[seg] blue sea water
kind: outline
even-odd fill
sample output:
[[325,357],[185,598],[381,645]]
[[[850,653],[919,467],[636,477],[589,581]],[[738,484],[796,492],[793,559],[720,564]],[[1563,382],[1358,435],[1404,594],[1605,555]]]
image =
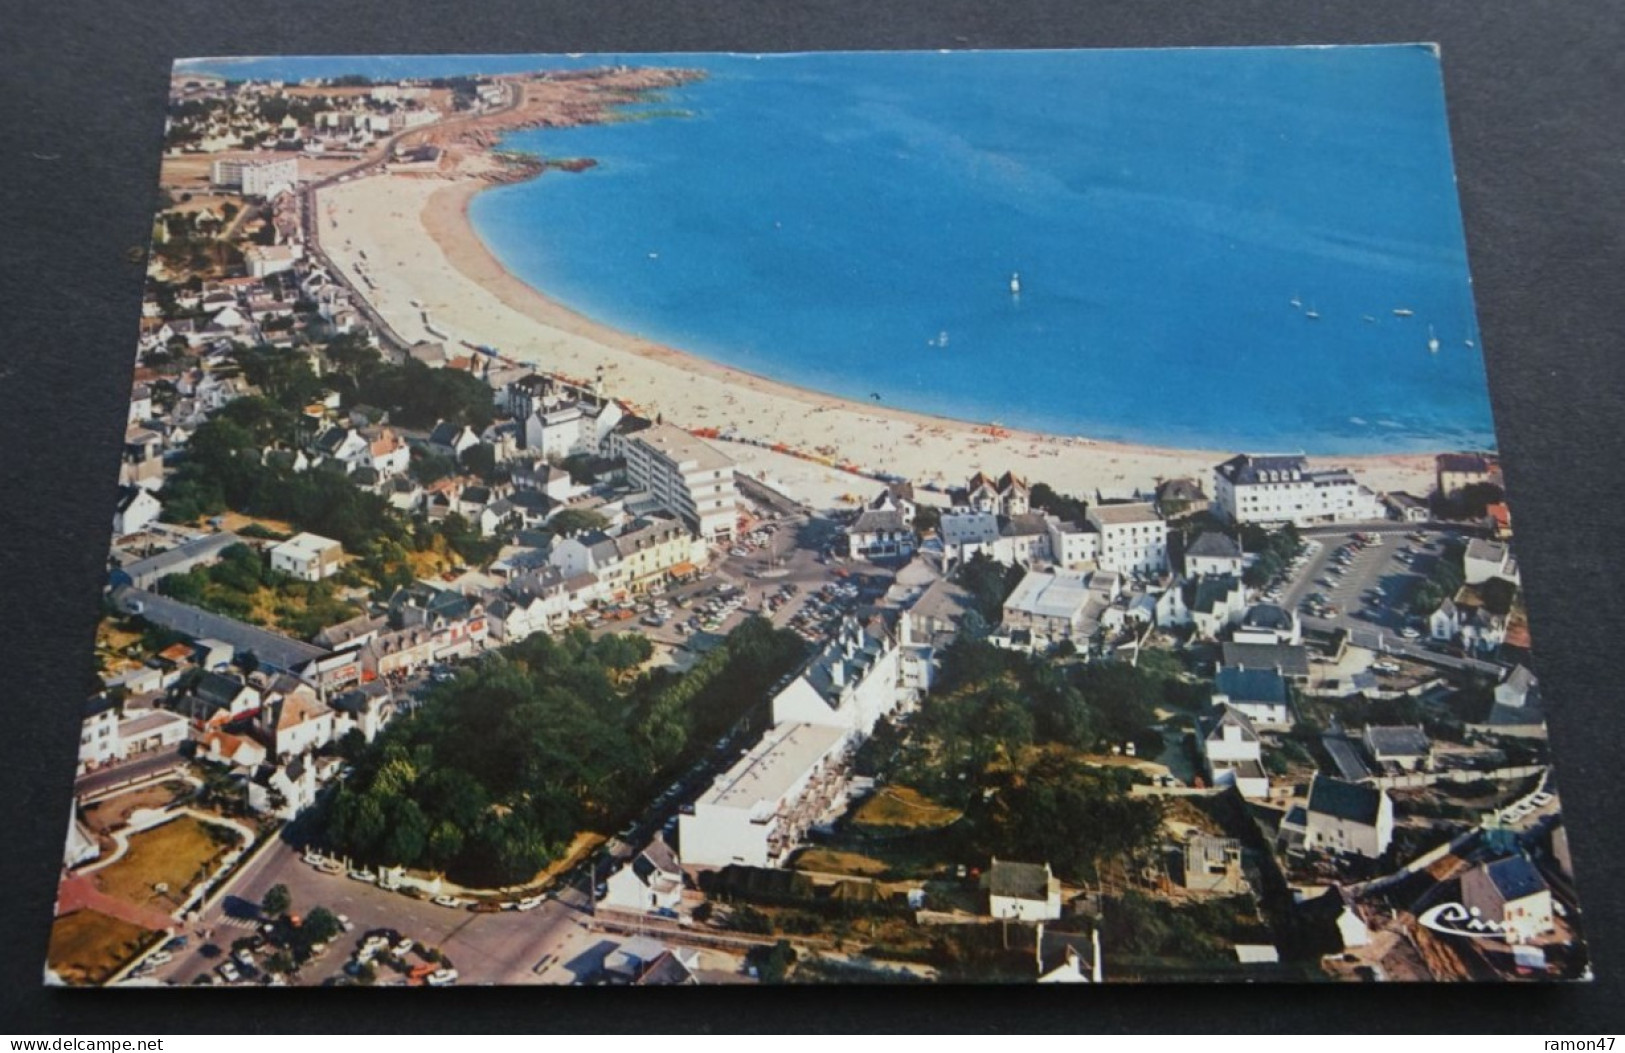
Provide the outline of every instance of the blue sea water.
[[514,274],[590,317],[717,361],[829,393],[970,420],[1159,445],[1344,453],[1495,447],[1457,201],[1437,56],[1424,46],[1377,47],[1062,52],[850,53],[773,56],[446,57],[285,59],[196,63],[233,76],[438,75],[622,62],[703,67],[708,77],[644,104],[666,115],[599,126],[513,133],[505,145],[551,157],[595,157],[599,166],[484,192],[470,208],[477,231]]

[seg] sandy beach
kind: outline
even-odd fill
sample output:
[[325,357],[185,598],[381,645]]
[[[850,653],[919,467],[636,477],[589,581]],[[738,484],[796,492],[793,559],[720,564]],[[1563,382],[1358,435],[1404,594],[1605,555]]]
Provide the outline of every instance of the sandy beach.
[[[490,185],[488,163],[477,153],[459,159],[456,170],[438,175],[379,174],[320,190],[317,216],[323,249],[406,340],[436,340],[424,321],[448,335],[448,353],[457,341],[494,346],[505,356],[553,372],[589,379],[601,371],[609,394],[688,429],[710,428],[922,483],[955,485],[977,469],[995,473],[1011,470],[1081,497],[1150,491],[1159,480],[1189,475],[1211,490],[1211,467],[1236,452],[1136,446],[1002,429],[843,400],[746,373],[625,333],[570,311],[511,275],[480,241],[467,217],[469,200]],[[825,508],[851,492],[866,496],[876,488],[872,480],[765,450],[754,450],[744,470],[767,473],[789,484],[797,497]],[[1434,472],[1430,454],[1310,458],[1313,464],[1350,466],[1372,489],[1427,493]],[[573,178],[570,173],[548,172],[540,178]]]

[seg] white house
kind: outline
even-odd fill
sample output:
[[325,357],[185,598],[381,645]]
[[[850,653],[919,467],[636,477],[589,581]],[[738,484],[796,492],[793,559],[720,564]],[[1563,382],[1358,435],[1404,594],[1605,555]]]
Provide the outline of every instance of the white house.
[[337,541],[303,531],[290,539],[270,548],[271,568],[310,583],[320,581],[337,572],[341,567],[344,554],[342,545]]
[[1230,522],[1271,524],[1289,522],[1299,526],[1322,522],[1369,521],[1385,519],[1379,499],[1345,468],[1310,470],[1303,456],[1257,456],[1241,454],[1214,468],[1215,506]]
[[1338,854],[1349,853],[1375,859],[1382,856],[1391,843],[1394,830],[1393,803],[1384,790],[1316,774],[1312,779],[1305,803],[1293,806],[1280,826],[1280,839],[1289,848]]
[[1213,703],[1226,705],[1244,714],[1255,726],[1272,730],[1289,729],[1294,723],[1286,680],[1278,670],[1270,668],[1221,667],[1215,678]]
[[1432,766],[1433,750],[1429,739],[1421,726],[1392,726],[1368,725],[1362,734],[1362,741],[1370,758],[1379,769],[1391,767],[1410,772],[1426,770]]
[[1544,934],[1556,931],[1550,888],[1533,864],[1522,854],[1492,862],[1480,864],[1464,873],[1461,878],[1461,902],[1477,919],[1498,925],[1505,941],[1510,944],[1528,943]]
[[260,716],[261,730],[270,743],[272,752],[276,757],[286,757],[307,752],[328,744],[334,739],[335,713],[317,697],[314,690],[305,685],[300,685],[263,709]]
[[989,914],[994,918],[1034,922],[1058,920],[1061,915],[1061,885],[1047,863],[1035,864],[999,860],[995,856],[981,879],[981,888],[987,893]]
[[640,913],[675,912],[681,903],[683,883],[683,877],[677,856],[664,840],[657,836],[637,855],[605,880],[606,892],[600,903],[601,907]]
[[161,503],[149,489],[139,486],[121,487],[114,518],[114,534],[118,536],[138,533],[157,520],[162,512]]
[[1167,550],[1167,526],[1151,503],[1134,503],[1091,506],[1086,513],[1088,521],[1100,535],[1097,563],[1102,568],[1125,574],[1160,574],[1168,569]]
[[913,554],[915,546],[915,533],[899,510],[866,508],[845,529],[848,545],[848,554],[854,558],[905,558]]
[[123,756],[118,733],[119,717],[114,700],[103,695],[91,699],[82,721],[78,763],[78,772],[82,774],[118,760]]
[[1529,668],[1519,664],[1493,691],[1496,704],[1517,708],[1533,703],[1538,703],[1538,680]]
[[1217,787],[1235,786],[1246,798],[1263,798],[1269,795],[1269,779],[1262,765],[1262,743],[1257,731],[1245,715],[1232,707],[1220,704],[1214,712],[1199,723],[1202,749],[1213,785]]
[[1235,629],[1232,638],[1235,643],[1298,645],[1302,643],[1301,623],[1294,611],[1275,604],[1257,604],[1247,610],[1239,625]]
[[1184,551],[1184,572],[1187,577],[1196,577],[1210,575],[1226,575],[1241,578],[1243,555],[1240,545],[1227,535],[1211,531],[1200,535],[1191,542]]
[[[864,626],[851,616],[843,619],[834,637],[807,663],[799,674],[772,698],[772,718],[775,724],[798,722],[838,727],[846,731],[854,744],[867,737],[879,721],[896,710],[908,693],[901,684],[901,650],[898,642],[877,619]],[[910,630],[906,619],[901,619],[899,631],[905,638]]]
[[1504,579],[1516,584],[1520,581],[1517,563],[1508,544],[1503,542],[1475,538],[1468,541],[1463,556],[1463,572],[1465,582],[1470,585],[1477,585],[1496,578]]

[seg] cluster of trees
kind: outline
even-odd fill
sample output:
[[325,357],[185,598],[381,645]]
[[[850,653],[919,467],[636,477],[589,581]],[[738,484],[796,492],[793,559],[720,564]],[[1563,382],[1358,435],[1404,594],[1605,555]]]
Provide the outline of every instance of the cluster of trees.
[[1101,937],[1103,948],[1111,955],[1191,961],[1234,961],[1231,948],[1237,943],[1273,942],[1250,897],[1240,896],[1194,901],[1177,906],[1131,890],[1109,899],[1102,910]]
[[270,568],[261,554],[244,544],[236,544],[222,550],[220,561],[211,566],[196,566],[183,573],[167,575],[158,582],[159,593],[241,621],[264,625],[267,621],[256,612],[256,605],[266,604],[281,629],[301,637],[310,637],[325,627],[363,613],[355,606],[337,598],[332,581],[303,582]]
[[1244,551],[1258,554],[1255,562],[1245,570],[1243,577],[1245,584],[1251,587],[1261,587],[1285,573],[1302,542],[1295,526],[1289,523],[1272,532],[1253,524],[1244,525],[1241,529],[1240,543]]
[[1161,812],[1156,800],[1129,797],[1128,785],[1141,777],[1129,769],[1100,769],[1076,760],[1076,751],[1095,751],[1105,743],[1139,739],[1161,742],[1156,732],[1148,731],[1157,705],[1193,706],[1200,689],[1173,675],[1115,663],[1066,666],[962,637],[945,651],[941,678],[905,734],[885,722],[860,750],[857,761],[860,772],[884,773],[940,802],[964,810],[968,822],[954,825],[965,859],[992,856],[1050,860],[1061,873],[1076,878],[1091,877],[1099,860],[1138,849],[1154,839]]
[[1047,484],[1041,482],[1033,485],[1029,496],[1031,506],[1035,509],[1049,513],[1064,521],[1079,523],[1084,522],[1088,506],[1087,502],[1074,496],[1058,493]]
[[434,690],[414,717],[394,724],[355,757],[355,770],[318,819],[331,846],[365,862],[445,871],[464,884],[499,885],[529,880],[582,830],[613,831],[657,792],[660,783],[765,696],[766,689],[804,655],[800,639],[758,618],[749,620],[691,670],[683,674],[661,671],[630,675],[651,653],[647,639],[633,635],[593,639],[584,632],[532,637],[482,661]]
[[1461,549],[1458,543],[1449,542],[1435,561],[1427,579],[1412,591],[1408,605],[1411,613],[1420,616],[1430,615],[1447,599],[1453,598],[1465,583]]
[[973,600],[972,612],[977,616],[965,630],[965,634],[974,637],[985,636],[989,628],[998,625],[1002,620],[1002,606],[1026,573],[1020,566],[1004,564],[979,551],[961,566],[955,580],[970,593]]
[[1434,495],[1433,510],[1437,518],[1449,520],[1468,520],[1479,519],[1487,515],[1487,505],[1504,502],[1505,498],[1504,490],[1494,483],[1472,483],[1448,497]]

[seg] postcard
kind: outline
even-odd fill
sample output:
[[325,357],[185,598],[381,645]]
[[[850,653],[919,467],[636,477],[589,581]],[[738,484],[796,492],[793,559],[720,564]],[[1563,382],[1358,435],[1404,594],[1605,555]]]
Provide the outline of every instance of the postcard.
[[201,58],[175,64],[109,560],[46,976],[51,984],[176,986],[1243,981],[1551,981],[1589,978],[1581,919],[1533,648],[1477,331],[1436,49],[1392,46],[1204,50]]

